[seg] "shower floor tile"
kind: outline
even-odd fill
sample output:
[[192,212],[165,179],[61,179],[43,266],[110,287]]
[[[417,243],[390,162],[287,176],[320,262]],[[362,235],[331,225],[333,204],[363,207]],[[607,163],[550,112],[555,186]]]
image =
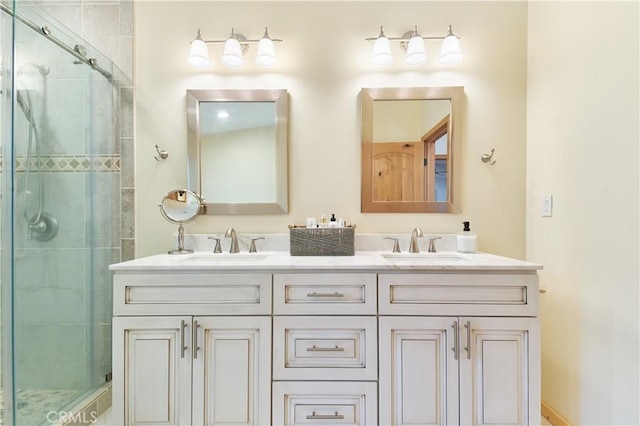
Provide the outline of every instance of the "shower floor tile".
[[[56,419],[58,413],[71,402],[80,396],[82,392],[71,390],[49,390],[27,389],[19,389],[17,392],[17,425],[31,426],[46,425],[50,424],[46,417],[50,412],[49,419]],[[0,425],[4,425],[4,395],[0,391]]]

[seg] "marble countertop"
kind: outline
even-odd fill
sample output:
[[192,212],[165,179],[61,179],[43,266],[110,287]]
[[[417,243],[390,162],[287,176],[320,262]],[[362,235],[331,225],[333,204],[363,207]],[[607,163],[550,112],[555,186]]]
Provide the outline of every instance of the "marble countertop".
[[422,271],[429,270],[436,271],[440,270],[481,271],[534,271],[542,269],[541,265],[515,259],[484,253],[469,254],[452,251],[413,254],[409,253],[392,254],[391,251],[356,251],[355,256],[291,256],[288,251],[268,251],[257,253],[242,252],[237,254],[224,253],[216,254],[206,251],[196,251],[191,254],[160,254],[111,265],[110,269],[115,272],[170,271],[179,272],[228,271],[293,271],[316,270],[388,271],[393,270]]

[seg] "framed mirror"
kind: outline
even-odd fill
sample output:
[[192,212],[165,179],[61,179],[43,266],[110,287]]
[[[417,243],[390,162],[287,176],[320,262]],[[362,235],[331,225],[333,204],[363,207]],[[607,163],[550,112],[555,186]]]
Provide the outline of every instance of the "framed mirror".
[[463,93],[463,87],[415,87],[411,88],[363,88],[361,94],[362,120],[362,158],[361,211],[365,213],[449,213],[458,212],[454,200],[454,180],[458,174],[455,169],[454,155],[460,144],[460,123]]
[[286,90],[249,89],[245,90],[187,90],[188,163],[188,188],[201,196],[206,207],[206,214],[283,214],[288,212],[288,95]]

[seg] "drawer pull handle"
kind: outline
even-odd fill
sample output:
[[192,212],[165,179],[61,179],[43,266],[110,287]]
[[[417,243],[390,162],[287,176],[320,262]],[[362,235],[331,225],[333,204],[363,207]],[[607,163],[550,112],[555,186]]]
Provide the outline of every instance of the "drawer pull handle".
[[458,321],[454,321],[452,327],[454,330],[454,335],[453,340],[454,348],[453,346],[452,350],[454,353],[454,359],[457,360],[459,359],[459,353],[460,355],[459,346],[459,334]]
[[471,324],[468,320],[464,326],[466,328],[467,340],[467,347],[464,348],[467,353],[467,359],[471,360]]
[[339,298],[344,297],[344,294],[342,293],[337,292],[331,293],[321,293],[313,292],[311,293],[307,293],[307,297],[334,297]]
[[181,354],[181,358],[184,358],[185,354],[185,351],[189,348],[186,346],[185,337],[185,331],[187,327],[187,324],[185,320],[181,320],[180,335]]
[[193,358],[197,360],[197,354],[199,349],[201,349],[198,345],[198,328],[200,328],[200,325],[197,320],[194,320],[193,329]]
[[337,411],[332,415],[324,415],[318,414],[317,415],[315,411],[310,415],[306,415],[306,419],[315,420],[340,420],[344,419],[344,415],[340,415]]
[[306,350],[308,352],[344,352],[344,348],[340,347],[337,345],[334,347],[318,347],[314,344],[311,348],[307,347]]

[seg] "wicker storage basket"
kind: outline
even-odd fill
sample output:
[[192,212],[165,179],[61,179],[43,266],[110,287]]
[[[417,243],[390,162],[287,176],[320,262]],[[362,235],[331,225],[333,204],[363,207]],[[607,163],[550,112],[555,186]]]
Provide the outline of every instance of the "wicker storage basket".
[[290,255],[295,256],[354,256],[354,235],[355,225],[339,228],[308,228],[301,226],[290,225]]

